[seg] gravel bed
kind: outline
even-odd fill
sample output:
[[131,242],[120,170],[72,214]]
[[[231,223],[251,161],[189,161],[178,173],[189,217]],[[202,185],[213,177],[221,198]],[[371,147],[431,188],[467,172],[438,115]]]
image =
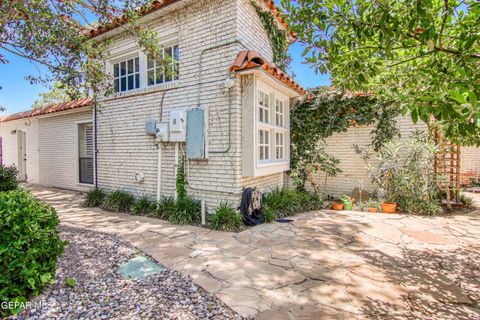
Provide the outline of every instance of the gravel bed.
[[[178,272],[166,269],[158,274],[142,279],[123,279],[119,273],[119,266],[134,257],[142,254],[139,250],[127,243],[109,235],[75,228],[60,226],[61,238],[69,241],[64,253],[58,262],[54,285],[45,289],[44,294],[33,300],[42,302],[40,307],[27,310],[12,319],[197,319],[241,319],[241,317],[225,306],[215,297],[193,283],[190,277],[182,275]],[[66,278],[73,278],[76,283],[73,288],[66,284]]]

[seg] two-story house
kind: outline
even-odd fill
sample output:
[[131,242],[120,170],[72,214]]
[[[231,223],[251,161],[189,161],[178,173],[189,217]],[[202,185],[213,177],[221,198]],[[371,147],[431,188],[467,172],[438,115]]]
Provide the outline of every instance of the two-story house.
[[[273,54],[268,35],[261,22],[251,0],[172,0],[154,1],[144,13],[141,22],[144,27],[157,30],[161,39],[160,45],[165,57],[172,57],[171,72],[163,72],[124,29],[117,26],[103,26],[89,32],[92,38],[109,37],[112,41],[107,69],[113,77],[115,93],[102,99],[100,107],[93,111],[90,98],[7,116],[0,124],[3,164],[15,164],[19,169],[21,177],[31,183],[77,190],[87,190],[94,186],[109,190],[120,189],[139,195],[148,194],[153,197],[175,194],[175,178],[178,165],[184,159],[188,193],[194,197],[205,201],[210,211],[222,200],[238,202],[244,186],[256,186],[264,190],[284,184],[284,172],[289,169],[289,113],[290,99],[302,95],[305,91],[286,74],[272,64]],[[258,0],[258,6],[274,15],[279,27],[287,30],[272,1]]]

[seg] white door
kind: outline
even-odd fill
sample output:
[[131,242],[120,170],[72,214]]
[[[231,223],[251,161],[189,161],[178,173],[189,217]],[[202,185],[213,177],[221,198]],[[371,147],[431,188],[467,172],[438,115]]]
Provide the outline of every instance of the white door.
[[18,155],[18,172],[19,170],[18,179],[21,181],[25,181],[27,180],[26,169],[26,163],[27,159],[26,150],[26,133],[23,131],[17,130]]

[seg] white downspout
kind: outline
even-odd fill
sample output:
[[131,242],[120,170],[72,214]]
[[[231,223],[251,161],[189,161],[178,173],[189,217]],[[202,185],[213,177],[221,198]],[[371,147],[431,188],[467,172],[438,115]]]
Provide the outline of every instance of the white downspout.
[[175,144],[174,167],[174,175],[175,187],[175,191],[174,198],[177,199],[177,194],[178,190],[176,190],[176,182],[178,169],[179,157],[179,144],[177,141]]
[[157,193],[156,198],[157,202],[160,202],[161,198],[161,172],[162,172],[161,168],[162,160],[161,162],[162,152],[162,147],[160,142],[158,143],[157,144],[157,189]]

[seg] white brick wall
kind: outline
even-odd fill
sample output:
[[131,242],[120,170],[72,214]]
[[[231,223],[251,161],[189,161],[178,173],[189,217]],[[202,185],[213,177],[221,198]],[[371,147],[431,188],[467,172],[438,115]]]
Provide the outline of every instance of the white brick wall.
[[82,191],[87,190],[91,187],[83,185],[78,183],[78,133],[77,128],[78,122],[92,121],[92,113],[90,108],[85,108],[84,112],[62,112],[51,116],[40,118],[38,120],[39,148],[39,183],[42,185]]
[[3,157],[3,165],[14,165],[18,168],[18,161],[17,136],[16,134],[12,134],[12,131],[19,130],[26,132],[26,136],[27,162],[26,167],[27,181],[31,183],[39,183],[38,150],[38,120],[34,118],[30,119],[24,119],[1,123],[0,124],[0,136],[2,137]]

